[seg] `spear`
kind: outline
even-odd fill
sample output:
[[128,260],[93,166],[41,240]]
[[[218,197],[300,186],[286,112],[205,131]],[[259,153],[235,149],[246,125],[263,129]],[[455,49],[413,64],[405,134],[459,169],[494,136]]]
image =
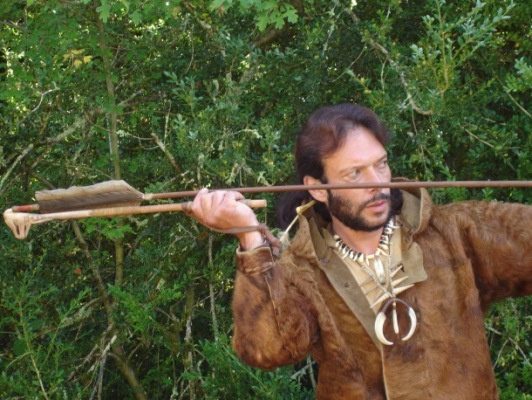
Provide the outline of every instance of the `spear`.
[[[36,192],[37,204],[14,206],[4,212],[4,219],[17,238],[22,239],[26,238],[32,224],[38,224],[54,220],[80,219],[92,217],[111,217],[150,213],[183,211],[188,212],[193,202],[150,205],[146,206],[139,205],[144,201],[159,199],[181,198],[195,196],[199,191],[185,191],[161,193],[144,194],[121,180],[114,180],[83,187],[76,186],[66,189],[45,190]],[[422,182],[410,181],[346,184],[292,185],[236,188],[227,189],[249,194],[254,193],[266,193],[310,190],[353,189],[376,188],[395,188],[399,189],[414,188],[449,188],[453,187],[470,188],[532,187],[532,181],[428,181]],[[242,200],[249,206],[254,208],[266,206],[266,200]],[[29,213],[29,211],[38,211],[42,214]]]
[[[179,192],[144,194],[122,180],[112,180],[85,187],[74,186],[67,189],[44,190],[36,192],[37,204],[15,206],[4,211],[3,215],[4,219],[16,238],[21,239],[26,238],[32,225],[39,224],[55,220],[83,219],[93,217],[106,218],[142,214],[168,212],[189,212],[192,205],[191,201],[180,203],[176,203],[149,205],[140,206],[143,201],[158,199],[165,199],[183,197]],[[254,200],[246,199],[241,202],[253,208],[267,207],[267,200]],[[39,211],[39,214],[27,211]]]

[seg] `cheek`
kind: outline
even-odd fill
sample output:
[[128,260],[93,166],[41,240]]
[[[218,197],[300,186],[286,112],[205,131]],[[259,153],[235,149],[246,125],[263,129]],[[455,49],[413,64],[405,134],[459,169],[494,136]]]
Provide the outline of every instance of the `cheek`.
[[387,180],[390,181],[392,176],[391,171],[388,165],[387,167],[383,169],[382,173],[382,177]]
[[364,195],[363,190],[351,190],[348,189],[341,191],[345,193],[342,193],[340,195],[346,205],[347,203],[351,208],[356,206],[360,204],[364,199]]

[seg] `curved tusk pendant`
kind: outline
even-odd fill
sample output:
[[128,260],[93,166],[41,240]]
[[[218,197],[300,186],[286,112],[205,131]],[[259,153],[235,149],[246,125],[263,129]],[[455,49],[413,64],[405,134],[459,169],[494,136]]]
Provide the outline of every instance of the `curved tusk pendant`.
[[414,309],[408,305],[405,301],[397,298],[392,298],[384,305],[382,309],[377,315],[375,322],[375,331],[377,338],[382,344],[387,345],[392,345],[393,343],[386,338],[384,334],[384,325],[386,321],[386,313],[390,305],[393,305],[392,318],[393,327],[396,334],[399,334],[399,328],[397,316],[396,306],[396,302],[403,304],[408,310],[408,314],[410,321],[410,327],[409,332],[400,340],[404,341],[408,341],[413,335],[416,329],[417,325],[417,318]]
[[413,308],[409,307],[408,315],[409,315],[411,322],[410,330],[406,336],[402,338],[402,341],[406,341],[410,339],[413,335],[416,329],[417,325],[417,318],[415,312]]
[[387,345],[393,345],[393,342],[388,341],[384,335],[383,328],[384,328],[384,324],[386,320],[386,316],[382,311],[380,312],[379,312],[376,318],[375,325],[375,332],[378,339],[382,344]]

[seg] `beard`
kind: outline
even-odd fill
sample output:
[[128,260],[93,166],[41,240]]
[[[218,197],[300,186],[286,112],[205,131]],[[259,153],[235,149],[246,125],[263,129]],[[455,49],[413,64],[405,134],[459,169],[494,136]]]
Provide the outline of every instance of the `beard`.
[[[328,207],[330,214],[338,220],[344,225],[356,231],[372,232],[383,228],[394,213],[394,209],[391,205],[391,195],[384,193],[377,194],[368,200],[360,204],[355,204],[347,200],[336,195],[329,190],[328,193]],[[387,201],[389,205],[386,217],[382,222],[372,222],[365,218],[362,214],[367,205],[376,201],[380,201],[383,200]]]

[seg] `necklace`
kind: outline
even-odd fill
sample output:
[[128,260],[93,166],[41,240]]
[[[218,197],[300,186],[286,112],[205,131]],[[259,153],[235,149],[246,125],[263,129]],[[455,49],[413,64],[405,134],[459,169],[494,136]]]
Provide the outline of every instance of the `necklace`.
[[341,252],[342,258],[349,257],[360,265],[369,276],[373,278],[378,285],[385,285],[387,280],[386,272],[381,257],[388,258],[389,263],[391,263],[390,250],[390,240],[394,231],[399,227],[394,225],[392,219],[390,219],[384,228],[380,239],[378,247],[375,253],[370,255],[355,251],[348,246],[338,235],[334,235],[337,249]]
[[[397,279],[393,279],[401,269],[401,263],[392,269],[392,259],[391,255],[390,242],[394,232],[398,227],[394,223],[392,218],[386,224],[383,230],[376,253],[370,255],[354,250],[347,245],[338,235],[334,235],[335,245],[342,259],[349,258],[359,265],[368,277],[368,279],[360,285],[366,297],[375,290],[379,289],[381,293],[369,307],[372,308],[377,306],[386,301],[377,315],[375,323],[375,329],[376,335],[380,342],[386,345],[394,344],[385,338],[383,331],[387,312],[390,306],[393,306],[392,311],[392,317],[394,332],[399,335],[399,328],[397,312],[397,305],[398,303],[407,308],[410,321],[410,330],[401,340],[406,341],[412,337],[417,325],[417,318],[414,310],[405,302],[395,296],[415,285],[411,284],[401,286],[399,285],[409,278],[407,275]],[[372,284],[369,288],[364,291],[364,287],[368,286],[368,284]],[[387,260],[386,267],[384,265]]]

